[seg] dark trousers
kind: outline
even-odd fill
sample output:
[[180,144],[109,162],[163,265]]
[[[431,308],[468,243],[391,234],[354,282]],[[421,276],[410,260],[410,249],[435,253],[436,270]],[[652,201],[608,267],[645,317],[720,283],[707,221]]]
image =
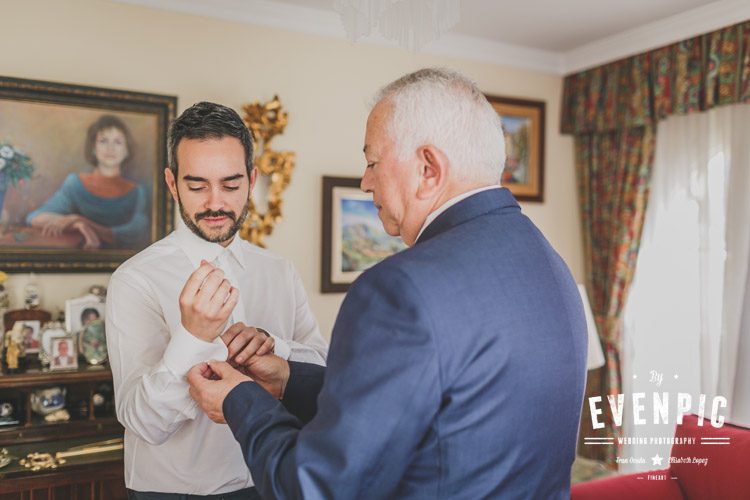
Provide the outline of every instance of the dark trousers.
[[127,492],[129,500],[261,500],[260,495],[254,487],[252,487],[232,492],[212,495],[199,495],[153,492],[140,492],[128,489]]

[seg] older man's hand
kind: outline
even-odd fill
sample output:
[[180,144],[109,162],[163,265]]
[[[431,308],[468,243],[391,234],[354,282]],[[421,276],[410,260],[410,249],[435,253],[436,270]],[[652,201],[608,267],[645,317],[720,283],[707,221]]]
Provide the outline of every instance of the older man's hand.
[[260,356],[256,355],[252,357],[240,367],[243,373],[249,376],[276,399],[282,399],[290,374],[290,368],[288,362],[282,358],[272,354],[267,354]]
[[218,423],[226,423],[223,413],[223,403],[229,392],[242,382],[253,380],[234,369],[227,362],[216,361],[210,361],[206,363],[201,363],[191,368],[187,375],[187,380],[190,385],[189,393],[211,420]]

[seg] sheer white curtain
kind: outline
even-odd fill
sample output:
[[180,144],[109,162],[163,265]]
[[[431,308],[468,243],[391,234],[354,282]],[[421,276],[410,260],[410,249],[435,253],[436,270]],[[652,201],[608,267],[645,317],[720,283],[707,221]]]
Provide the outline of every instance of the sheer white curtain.
[[[699,393],[707,396],[706,414],[710,420],[711,399],[717,395],[726,397],[730,407],[721,411],[729,420],[742,421],[745,403],[742,398],[734,405],[737,394],[749,391],[750,380],[741,381],[737,373],[744,374],[748,360],[740,361],[740,348],[750,344],[746,338],[741,347],[740,338],[750,332],[750,313],[743,319],[750,254],[750,106],[739,104],[690,115],[670,117],[658,125],[652,185],[636,272],[625,314],[623,386],[626,397],[626,410],[623,420],[626,437],[646,438],[646,443],[625,445],[622,456],[647,459],[643,464],[621,464],[624,471],[664,468],[669,464],[654,465],[650,457],[668,457],[671,445],[650,443],[651,438],[670,437],[674,434],[677,392],[692,393],[692,409],[697,412]],[[670,424],[653,424],[652,392],[669,392]],[[630,394],[645,391],[645,425],[633,425],[632,400]],[[746,406],[750,410],[750,395]]]

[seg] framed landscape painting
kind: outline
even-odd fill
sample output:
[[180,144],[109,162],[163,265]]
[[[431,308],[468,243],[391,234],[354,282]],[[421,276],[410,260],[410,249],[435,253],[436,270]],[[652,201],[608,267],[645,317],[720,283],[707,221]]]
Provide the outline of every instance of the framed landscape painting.
[[518,200],[543,202],[544,189],[544,142],[545,120],[545,102],[486,95],[487,99],[501,118],[505,140],[506,161],[503,172],[501,184],[509,189]]
[[321,293],[334,293],[345,292],[353,281],[365,270],[386,258],[406,248],[405,244],[397,237],[390,236],[384,231],[371,195],[359,190],[360,178],[323,177],[323,188],[322,270]]
[[164,184],[163,171],[167,164],[166,141],[167,128],[175,115],[176,98],[172,96],[0,77],[0,269],[12,272],[29,272],[111,271],[126,259],[166,234],[172,226],[172,201]]

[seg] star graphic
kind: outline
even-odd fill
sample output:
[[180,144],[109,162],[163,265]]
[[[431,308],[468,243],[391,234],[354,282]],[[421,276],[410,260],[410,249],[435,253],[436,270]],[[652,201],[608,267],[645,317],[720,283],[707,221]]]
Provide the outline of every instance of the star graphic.
[[654,457],[651,457],[652,463],[653,461],[652,465],[655,465],[662,466],[662,463],[663,457],[659,456],[658,452]]

